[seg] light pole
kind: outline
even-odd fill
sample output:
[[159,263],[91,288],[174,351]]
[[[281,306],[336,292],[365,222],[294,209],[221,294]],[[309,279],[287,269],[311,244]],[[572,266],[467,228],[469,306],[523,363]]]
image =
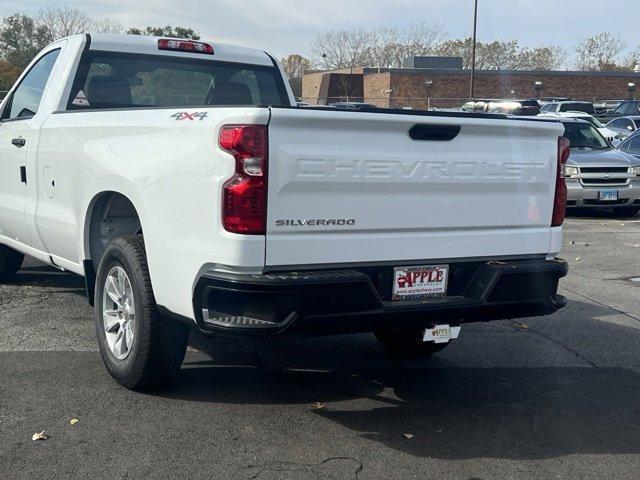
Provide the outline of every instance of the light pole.
[[536,92],[536,99],[540,99],[540,91],[541,91],[543,87],[543,83],[540,81],[535,81],[534,84],[534,88]]
[[433,85],[433,81],[431,80],[426,80],[425,83],[427,91],[427,109],[431,108],[430,107],[430,102]]
[[477,30],[477,20],[478,4],[478,0],[474,0],[474,20],[473,27],[472,50],[472,57],[471,74],[470,97],[471,100],[474,100],[475,96],[475,80],[476,58]]
[[628,82],[629,98],[631,100],[635,100],[636,83],[631,82],[629,84]]

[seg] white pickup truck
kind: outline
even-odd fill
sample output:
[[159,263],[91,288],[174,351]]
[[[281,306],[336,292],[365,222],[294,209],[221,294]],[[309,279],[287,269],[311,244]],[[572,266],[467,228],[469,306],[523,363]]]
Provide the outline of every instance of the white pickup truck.
[[97,337],[105,365],[115,379],[132,390],[165,385],[174,379],[184,357],[190,324],[207,334],[266,335],[373,331],[384,346],[397,353],[430,354],[442,348],[462,323],[554,313],[566,303],[557,293],[558,279],[567,274],[567,264],[558,258],[567,193],[562,169],[569,152],[560,123],[451,112],[416,112],[399,110],[351,111],[323,108],[298,108],[280,65],[266,52],[218,44],[151,37],[100,34],[71,36],[49,45],[30,64],[0,106],[0,281],[11,281],[25,254],[85,278],[89,300],[94,305]]

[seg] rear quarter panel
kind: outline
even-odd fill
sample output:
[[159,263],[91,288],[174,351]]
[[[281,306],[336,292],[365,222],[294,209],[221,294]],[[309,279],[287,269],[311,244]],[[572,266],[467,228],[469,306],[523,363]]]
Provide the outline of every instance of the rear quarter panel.
[[86,219],[94,198],[104,192],[115,191],[127,196],[138,210],[145,239],[150,272],[157,303],[176,313],[193,319],[191,299],[193,284],[200,268],[214,261],[222,265],[237,265],[249,270],[261,269],[264,264],[264,236],[237,236],[224,231],[220,221],[222,184],[234,173],[234,159],[218,147],[218,129],[225,124],[245,123],[266,124],[270,115],[268,109],[250,108],[189,109],[206,112],[206,119],[177,120],[173,115],[183,109],[160,109],[117,111],[68,112],[51,115],[42,129],[38,161],[39,170],[52,169],[56,179],[55,197],[50,199],[41,195],[38,204],[39,230],[49,250],[69,261],[79,263],[88,258]]

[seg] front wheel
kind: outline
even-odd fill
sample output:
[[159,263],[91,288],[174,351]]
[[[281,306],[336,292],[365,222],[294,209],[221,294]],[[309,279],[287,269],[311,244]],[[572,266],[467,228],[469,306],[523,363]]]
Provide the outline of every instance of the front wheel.
[[96,331],[100,350],[105,366],[114,379],[127,388],[137,390],[166,386],[173,382],[182,363],[186,350],[189,331],[188,326],[164,318],[159,314],[152,289],[142,235],[119,237],[110,243],[100,263],[96,278],[95,301],[95,315]]
[[0,245],[0,282],[5,282],[11,280],[19,270],[24,260],[24,255],[4,245]]
[[413,329],[409,330],[401,329],[385,329],[375,331],[374,333],[378,341],[392,354],[398,356],[410,357],[421,356],[429,356],[444,349],[450,343],[442,343],[424,342],[423,337],[424,329]]

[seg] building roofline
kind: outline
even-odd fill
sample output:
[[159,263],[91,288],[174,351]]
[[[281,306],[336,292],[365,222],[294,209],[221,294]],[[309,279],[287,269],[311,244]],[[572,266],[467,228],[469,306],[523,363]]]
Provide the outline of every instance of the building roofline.
[[[614,77],[627,78],[631,77],[640,78],[640,74],[632,71],[627,72],[609,71],[574,71],[540,70],[476,70],[476,75],[496,75],[529,76],[533,75],[544,76],[564,76],[587,77],[599,76],[604,77]],[[365,75],[370,74],[386,73],[410,75],[470,75],[472,70],[466,69],[429,69],[423,68],[419,69],[407,68],[388,68],[366,67],[362,69]],[[324,73],[333,73],[331,70]]]

